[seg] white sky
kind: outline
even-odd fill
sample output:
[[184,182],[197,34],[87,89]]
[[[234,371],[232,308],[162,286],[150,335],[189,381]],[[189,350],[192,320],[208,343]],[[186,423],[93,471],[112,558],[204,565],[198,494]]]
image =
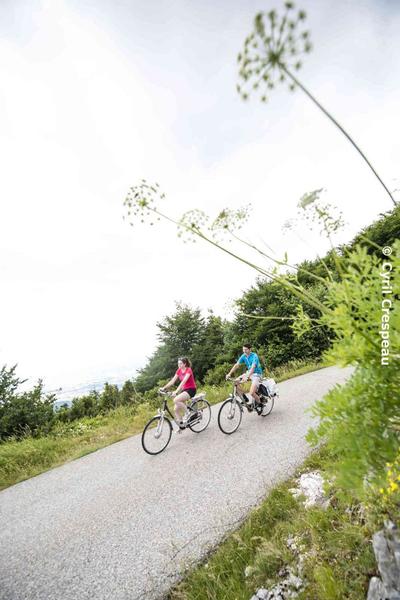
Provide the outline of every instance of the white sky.
[[[0,7],[0,251],[1,295],[0,365],[18,363],[20,376],[44,379],[48,386],[60,386],[119,374],[133,375],[155,348],[157,321],[174,310],[174,300],[226,314],[227,303],[252,284],[255,273],[204,245],[184,246],[171,226],[129,228],[122,220],[122,203],[128,188],[143,177],[159,182],[167,195],[165,211],[177,216],[195,206],[212,213],[225,206],[238,207],[251,202],[254,214],[249,232],[254,241],[266,240],[280,255],[287,249],[293,262],[325,251],[325,241],[313,235],[308,246],[281,232],[282,223],[295,214],[296,203],[303,193],[319,187],[327,189],[326,198],[340,207],[348,224],[339,241],[347,240],[392,204],[355,150],[300,91],[290,95],[284,87],[272,94],[270,104],[262,105],[255,99],[245,105],[236,94],[236,56],[258,10],[280,5],[253,0],[210,1],[46,0],[2,0]],[[299,77],[355,138],[390,188],[399,187],[400,3],[394,0],[305,0],[300,6],[307,10],[314,48]]]

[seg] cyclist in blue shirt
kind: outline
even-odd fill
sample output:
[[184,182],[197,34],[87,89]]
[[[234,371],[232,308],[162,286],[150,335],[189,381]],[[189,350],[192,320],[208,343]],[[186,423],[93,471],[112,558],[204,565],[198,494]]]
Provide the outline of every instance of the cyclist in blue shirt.
[[254,405],[257,411],[262,408],[259,396],[256,394],[262,378],[262,369],[258,355],[251,351],[251,345],[246,343],[243,347],[243,353],[227,375],[226,376],[227,379],[232,376],[233,372],[243,364],[246,366],[246,373],[241,378],[242,382],[248,381],[249,377],[251,381],[250,394],[254,401]]

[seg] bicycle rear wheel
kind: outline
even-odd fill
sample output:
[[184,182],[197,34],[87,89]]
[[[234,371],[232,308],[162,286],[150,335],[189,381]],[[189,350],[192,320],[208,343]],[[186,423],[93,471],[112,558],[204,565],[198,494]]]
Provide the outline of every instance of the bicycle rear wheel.
[[271,412],[274,406],[274,398],[273,396],[263,397],[263,406],[261,414],[262,418],[268,416]]
[[[191,405],[191,409],[195,411],[192,416],[188,423],[188,427],[194,432],[198,433],[205,430],[209,424],[211,419],[211,408],[209,402],[203,398],[196,401]],[[197,416],[194,415],[197,414]]]
[[144,451],[152,455],[160,454],[168,445],[172,434],[172,424],[168,418],[159,416],[155,416],[147,423],[143,431],[141,440]]
[[218,424],[221,431],[226,434],[229,435],[233,433],[237,430],[240,425],[242,418],[242,408],[235,398],[229,398],[224,401],[220,408],[218,415]]

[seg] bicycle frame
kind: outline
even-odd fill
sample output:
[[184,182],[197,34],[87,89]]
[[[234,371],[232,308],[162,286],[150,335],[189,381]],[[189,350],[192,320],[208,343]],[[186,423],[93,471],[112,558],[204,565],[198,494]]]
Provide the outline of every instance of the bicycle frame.
[[[169,416],[179,428],[182,428],[179,422],[176,418],[171,412],[168,406],[167,402],[168,402],[167,397],[173,397],[169,392],[159,392],[163,397],[164,395],[162,407],[158,409],[158,414],[160,417],[160,421],[157,427],[157,432],[162,429],[163,422],[166,414],[167,412]],[[193,411],[192,406],[193,402],[196,396],[190,399],[189,403],[186,406],[189,411]],[[200,419],[191,421],[190,425],[194,425],[200,421]]]
[[254,399],[251,403],[246,402],[244,395],[244,392],[240,391],[239,390],[240,381],[236,379],[230,379],[233,383],[233,392],[231,393],[232,399],[236,399],[235,400],[239,405],[242,411],[244,406],[247,408],[248,412],[251,412],[253,408],[254,403]]

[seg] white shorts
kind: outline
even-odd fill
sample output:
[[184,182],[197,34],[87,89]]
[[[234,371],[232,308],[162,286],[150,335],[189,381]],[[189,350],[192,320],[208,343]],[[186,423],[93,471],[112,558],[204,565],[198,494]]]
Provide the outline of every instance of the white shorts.
[[253,373],[250,377],[251,381],[254,383],[258,383],[259,386],[261,382],[261,375],[259,374]]

